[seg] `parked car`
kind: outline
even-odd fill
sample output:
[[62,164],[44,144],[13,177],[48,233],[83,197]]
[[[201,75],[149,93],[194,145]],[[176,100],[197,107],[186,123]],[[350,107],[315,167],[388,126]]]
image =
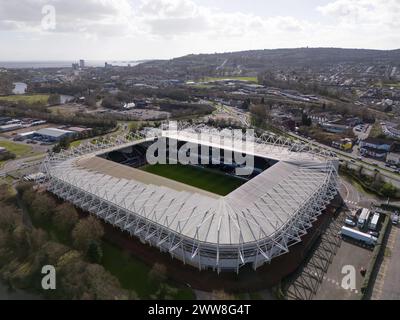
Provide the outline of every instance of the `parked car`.
[[352,219],[348,218],[345,220],[345,224],[348,226],[355,227],[356,225],[356,224]]
[[377,238],[379,238],[379,232],[373,231],[369,231],[368,233],[373,236]]
[[399,213],[397,212],[393,214],[392,217],[392,224],[394,225],[398,225],[399,223]]

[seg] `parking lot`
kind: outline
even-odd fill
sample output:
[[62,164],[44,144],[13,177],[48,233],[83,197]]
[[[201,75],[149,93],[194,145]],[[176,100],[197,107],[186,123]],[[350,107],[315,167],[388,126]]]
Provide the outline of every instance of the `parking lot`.
[[[363,268],[367,268],[372,257],[372,250],[366,247],[363,247],[353,241],[342,240],[338,249],[326,273],[316,294],[313,298],[315,300],[356,300],[360,298],[361,288],[364,278],[359,271]],[[355,288],[346,289],[342,286],[342,282],[348,271],[347,266],[349,266],[355,270]]]
[[[290,277],[284,291],[288,300],[354,300],[359,299],[361,293],[361,289],[364,279],[360,272],[361,268],[367,268],[372,256],[372,250],[366,246],[361,245],[355,241],[342,238],[339,234],[347,216],[346,210],[341,210],[336,216],[331,219],[320,239],[316,242],[309,254],[308,258],[295,274]],[[355,277],[355,288],[345,289],[342,285],[343,279],[348,273],[349,266],[354,271]]]

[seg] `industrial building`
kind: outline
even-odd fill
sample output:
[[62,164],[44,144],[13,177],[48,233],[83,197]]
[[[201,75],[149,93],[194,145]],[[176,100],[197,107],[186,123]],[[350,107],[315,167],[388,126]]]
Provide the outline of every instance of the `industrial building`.
[[73,131],[65,130],[54,128],[46,128],[36,131],[34,135],[36,139],[40,139],[52,142],[57,142],[63,139],[64,138],[72,136],[75,134]]

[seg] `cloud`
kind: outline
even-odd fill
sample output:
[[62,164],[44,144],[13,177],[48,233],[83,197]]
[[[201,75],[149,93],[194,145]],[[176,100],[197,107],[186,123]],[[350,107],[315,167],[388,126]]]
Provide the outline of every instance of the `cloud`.
[[43,31],[41,22],[44,17],[42,10],[44,6],[49,5],[54,6],[56,14],[56,21],[57,25],[53,32],[72,33],[96,33],[101,34],[119,31],[120,32],[129,27],[129,22],[133,14],[133,9],[127,0],[53,0],[49,1],[43,0],[20,0],[16,1],[0,0],[0,30],[8,29],[12,29],[23,32],[39,32]]
[[22,0],[16,1],[0,0],[0,30],[13,30],[27,32],[41,32],[42,9],[44,5],[53,5],[56,10],[56,20],[57,26],[54,32],[65,33],[74,33],[84,35],[94,35],[102,37],[109,36],[123,36],[139,34],[145,34],[158,37],[178,37],[182,35],[193,34],[217,37],[235,37],[281,31],[294,32],[302,31],[306,23],[290,17],[280,17],[262,18],[254,14],[232,13],[225,13],[197,4],[191,0],[142,0],[139,5],[135,7],[127,0],[54,0],[50,1],[42,0]]
[[[290,9],[286,15],[273,16],[263,15],[255,11],[250,13],[220,10],[203,4],[202,0],[20,0],[16,1],[0,0],[0,40],[4,44],[0,55],[14,58],[11,48],[27,48],[26,55],[35,50],[33,46],[52,48],[53,52],[47,51],[48,56],[54,57],[74,51],[74,55],[86,55],[86,51],[93,57],[103,57],[119,55],[126,57],[133,55],[143,58],[154,57],[171,57],[189,53],[227,51],[283,47],[326,46],[385,48],[393,48],[400,45],[400,0],[331,0],[327,5],[316,7],[312,20],[297,18],[290,15]],[[56,29],[47,31],[41,27],[42,9],[46,5],[53,5],[56,10]],[[57,40],[63,42],[57,47],[49,45]]]
[[395,29],[395,31],[399,32],[400,24],[400,0],[336,0],[324,6],[320,6],[317,10],[326,16],[331,16],[337,18],[342,25],[358,27],[371,27],[375,28],[379,27],[387,29]]
[[190,0],[143,0],[138,12],[138,16],[143,24],[149,26],[149,32],[154,35],[163,36],[171,36],[179,34],[201,34],[205,36],[220,37],[243,37],[251,35],[262,34],[273,32],[287,31],[292,32],[303,31],[307,24],[306,22],[298,20],[290,16],[284,17],[263,18],[253,14],[246,14],[239,12],[227,13],[199,5]]

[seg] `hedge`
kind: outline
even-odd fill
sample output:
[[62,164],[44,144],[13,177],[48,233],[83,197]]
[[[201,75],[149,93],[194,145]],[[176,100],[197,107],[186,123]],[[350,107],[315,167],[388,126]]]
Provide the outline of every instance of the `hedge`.
[[393,205],[389,204],[383,204],[382,203],[381,208],[387,211],[400,211],[400,206]]

